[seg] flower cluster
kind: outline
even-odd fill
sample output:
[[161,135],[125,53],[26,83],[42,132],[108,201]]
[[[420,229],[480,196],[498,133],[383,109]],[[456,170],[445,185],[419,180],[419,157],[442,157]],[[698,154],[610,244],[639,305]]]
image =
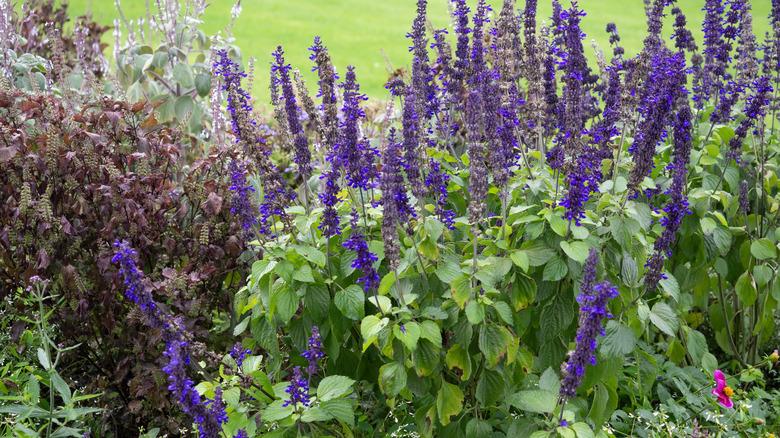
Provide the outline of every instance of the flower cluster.
[[664,229],[661,235],[654,243],[654,252],[646,263],[647,270],[644,281],[647,293],[655,291],[660,280],[664,278],[663,269],[664,259],[670,256],[673,244],[684,217],[690,213],[688,200],[685,194],[687,179],[687,170],[692,144],[692,112],[686,96],[679,99],[679,109],[676,115],[674,126],[674,147],[672,161],[669,166],[672,176],[672,183],[666,193],[670,197],[663,208],[664,214],[660,221]]
[[309,149],[308,142],[300,121],[299,109],[296,99],[290,75],[290,65],[285,63],[284,52],[281,46],[278,46],[276,50],[273,54],[274,62],[271,68],[271,73],[274,80],[281,88],[285,106],[285,111],[287,118],[287,126],[293,139],[294,149],[294,162],[297,164],[304,181],[306,181],[311,173],[311,153]]
[[683,53],[673,53],[667,49],[657,51],[652,57],[650,73],[641,92],[639,112],[641,116],[640,128],[629,151],[633,156],[634,166],[629,176],[629,186],[636,195],[638,188],[643,179],[650,174],[655,166],[654,161],[656,146],[665,139],[667,133],[666,128],[675,103],[684,90],[685,80],[685,58]]
[[376,289],[379,285],[379,275],[373,265],[379,258],[370,251],[364,235],[357,227],[357,213],[353,211],[352,229],[352,233],[347,241],[343,242],[344,247],[355,252],[357,256],[351,264],[351,267],[360,270],[362,274],[357,281],[363,285],[363,288],[366,293]]
[[733,137],[729,140],[729,151],[727,154],[727,159],[733,159],[738,162],[740,160],[742,144],[753,124],[762,118],[770,101],[770,96],[773,90],[768,77],[762,76],[753,83],[753,94],[748,97],[746,105],[744,109],[744,118],[740,122]]
[[618,290],[613,285],[606,281],[595,284],[597,266],[599,257],[597,251],[592,248],[584,268],[580,294],[577,298],[580,308],[579,324],[576,336],[576,349],[570,353],[568,360],[563,367],[563,377],[561,384],[559,396],[561,400],[565,401],[575,396],[577,389],[581,383],[587,366],[596,364],[596,357],[597,337],[604,335],[603,321],[612,317],[607,306],[610,300],[618,296]]
[[239,367],[241,367],[245,358],[252,353],[252,349],[244,348],[238,341],[232,348],[229,354],[236,362]]
[[441,222],[450,229],[454,229],[454,224],[455,212],[447,207],[449,193],[447,188],[450,177],[446,172],[442,170],[440,162],[430,158],[429,165],[429,171],[426,177],[425,183],[431,193],[435,194],[436,200],[436,205],[435,212]]
[[307,349],[300,355],[309,361],[307,368],[307,373],[310,377],[316,375],[319,370],[319,361],[323,359],[325,356],[320,335],[319,329],[316,325],[311,328],[311,335],[307,342]]
[[309,381],[304,377],[300,366],[295,366],[292,373],[289,384],[285,390],[289,397],[288,399],[284,401],[283,406],[286,407],[291,405],[295,408],[299,405],[306,407],[310,405],[309,388]]
[[392,270],[398,268],[399,249],[397,233],[398,226],[406,226],[407,230],[411,231],[410,219],[416,217],[416,213],[410,204],[405,185],[402,170],[401,146],[395,138],[395,130],[391,128],[388,144],[383,155],[383,164],[380,184],[382,192],[383,217],[382,228],[382,234],[386,257]]
[[137,266],[137,254],[127,241],[116,241],[114,245],[115,251],[111,261],[119,266],[119,275],[123,277],[126,297],[137,304],[153,328],[162,329],[166,347],[163,354],[167,361],[162,369],[168,376],[168,387],[184,413],[189,415],[197,425],[201,437],[210,438],[217,438],[221,431],[221,425],[227,421],[224,405],[221,398],[221,390],[217,388],[214,399],[204,401],[196,389],[193,381],[188,375],[187,369],[191,363],[188,336],[183,330],[182,321],[174,319],[162,311],[153,299],[151,292],[144,286],[144,276]]
[[257,223],[256,211],[252,204],[251,196],[255,191],[254,187],[247,181],[245,174],[246,170],[243,164],[233,159],[229,165],[229,169],[231,177],[231,184],[229,189],[233,194],[231,201],[230,213],[238,217],[241,225],[244,230],[251,230]]
[[374,164],[379,152],[370,145],[369,141],[360,137],[359,123],[365,117],[365,113],[360,104],[368,98],[360,92],[360,88],[357,82],[354,67],[349,65],[343,85],[343,104],[339,138],[333,152],[328,158],[334,168],[340,168],[344,169],[346,180],[350,187],[368,190],[373,187],[377,173]]

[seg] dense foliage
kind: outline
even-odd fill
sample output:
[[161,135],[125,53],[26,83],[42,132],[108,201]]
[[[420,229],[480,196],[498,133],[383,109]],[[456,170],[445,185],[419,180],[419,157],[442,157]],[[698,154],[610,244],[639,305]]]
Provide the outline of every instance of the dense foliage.
[[[780,85],[780,2],[772,1],[772,33],[759,42],[752,30],[750,4],[743,0],[706,0],[702,43],[694,40],[681,10],[668,0],[647,1],[647,38],[637,57],[626,57],[616,25],[608,25],[611,57],[596,48],[595,64],[589,63],[580,24],[588,18],[575,0],[565,6],[554,0],[550,19],[536,18],[537,1],[505,0],[499,12],[480,0],[473,12],[465,0],[451,0],[453,29],[429,29],[426,0],[417,0],[417,15],[407,36],[413,62],[389,76],[387,102],[366,102],[355,67],[337,69],[320,37],[309,47],[317,91],[312,93],[279,47],[270,55],[271,113],[261,114],[250,93],[255,63],[244,68],[229,35],[207,37],[198,28],[206,2],[159,1],[146,20],[115,22],[113,70],[101,61],[103,28],[80,17],[66,45],[51,37],[65,32],[66,11],[40,0],[41,15],[15,15],[8,2],[0,0],[0,134],[0,249],[3,343],[0,371],[0,431],[16,436],[118,436],[196,433],[200,436],[442,436],[453,437],[770,436],[780,428],[777,321],[780,184],[778,177],[777,90]],[[662,29],[668,13],[674,27]]]

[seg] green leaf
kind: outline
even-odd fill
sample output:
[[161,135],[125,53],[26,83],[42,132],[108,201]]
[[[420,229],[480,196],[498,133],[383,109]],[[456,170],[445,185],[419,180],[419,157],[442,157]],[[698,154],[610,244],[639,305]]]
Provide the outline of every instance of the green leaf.
[[431,375],[437,368],[440,362],[440,348],[436,346],[428,340],[421,340],[418,345],[418,346],[412,353],[412,359],[417,375],[421,377]]
[[530,264],[530,260],[528,255],[526,251],[520,250],[516,250],[509,255],[514,264],[521,268],[524,272],[528,271]]
[[451,370],[460,370],[460,377],[461,381],[467,381],[470,377],[472,370],[471,361],[467,350],[463,349],[459,344],[454,344],[448,351],[445,358],[446,366]]
[[560,389],[560,380],[556,372],[552,368],[548,367],[541,376],[539,380],[539,388],[546,391],[554,393],[558,393]]
[[364,317],[361,323],[361,335],[364,341],[363,350],[364,351],[374,342],[375,342],[379,333],[389,322],[389,318],[383,318],[380,320],[375,314]]
[[194,106],[194,102],[191,96],[187,95],[184,95],[175,100],[174,110],[177,119],[181,121],[187,119],[191,116]]
[[265,422],[273,422],[281,420],[289,417],[293,413],[294,409],[293,405],[283,406],[285,400],[276,400],[268,405],[262,412],[262,417]]
[[570,426],[575,432],[577,438],[595,438],[594,432],[587,423],[581,422],[577,422]]
[[609,320],[606,326],[606,334],[600,342],[601,346],[601,351],[606,355],[612,357],[622,357],[632,352],[637,342],[637,337],[631,329],[623,324],[613,320]]
[[466,306],[465,312],[468,320],[472,325],[476,325],[480,324],[483,320],[485,316],[485,312],[484,308],[482,304],[476,301],[470,301]]
[[360,320],[364,314],[364,305],[365,293],[358,285],[351,285],[345,289],[336,292],[334,299],[335,306],[340,310],[343,315],[352,320]]
[[330,304],[330,296],[328,290],[324,287],[320,285],[314,285],[307,287],[304,299],[304,307],[305,311],[313,320],[318,322],[322,321],[327,317]]
[[446,426],[450,421],[450,417],[458,414],[462,409],[464,394],[458,386],[449,383],[445,380],[442,380],[442,384],[437,396],[436,403],[437,414],[442,425]]
[[321,268],[325,267],[326,262],[326,258],[325,254],[321,251],[313,247],[304,245],[292,245],[292,248],[300,255],[310,262]]
[[497,301],[493,303],[494,310],[495,309],[502,321],[509,325],[513,325],[513,315],[512,310],[509,305],[505,302],[501,301]]
[[340,398],[338,399],[334,399],[322,402],[319,406],[321,409],[328,413],[334,418],[352,427],[354,426],[354,412],[350,399]]
[[568,228],[569,222],[558,216],[554,214],[548,214],[546,218],[549,223],[552,230],[557,234],[562,237],[566,235]]
[[543,281],[550,281],[554,282],[562,280],[568,272],[568,268],[566,264],[562,258],[556,255],[546,264],[543,273]]
[[679,325],[679,321],[673,309],[663,302],[658,302],[651,308],[650,318],[651,322],[660,330],[664,333],[674,337]]
[[775,245],[771,240],[764,238],[752,242],[750,249],[751,253],[756,259],[761,260],[772,259],[777,256],[777,249]]
[[708,374],[714,372],[719,366],[718,362],[714,355],[708,352],[702,355],[701,364],[702,367]]
[[451,286],[451,292],[453,300],[457,303],[460,308],[463,309],[466,303],[471,297],[471,290],[472,292],[471,284],[469,278],[465,274],[461,274],[452,281]]
[[38,349],[37,347],[37,356],[39,361],[41,365],[45,370],[49,370],[51,367],[51,363],[49,357],[47,353],[44,349],[39,347]]
[[393,325],[393,334],[398,339],[406,346],[408,350],[412,351],[417,348],[417,344],[421,334],[420,325],[413,321],[411,322],[403,323],[403,330],[401,329],[401,325]]
[[295,293],[286,286],[273,288],[270,298],[270,315],[276,315],[285,323],[289,322],[292,317],[298,309],[298,299]]
[[443,282],[449,284],[457,277],[462,274],[458,257],[453,255],[444,255],[442,262],[438,266],[435,272],[436,276]]
[[551,301],[542,308],[540,320],[541,338],[547,340],[559,336],[561,332],[569,326],[575,317],[575,309],[573,305],[573,301],[568,294],[559,293]]
[[523,274],[517,274],[510,290],[509,297],[511,303],[514,310],[517,311],[527,308],[533,303],[536,297],[537,289],[536,282],[531,278]]
[[200,97],[204,97],[209,95],[211,86],[211,79],[210,75],[204,73],[200,73],[195,76],[195,87]]
[[420,338],[428,340],[437,347],[442,348],[442,341],[441,330],[435,322],[430,320],[427,320],[422,322],[420,326],[421,331]]
[[352,386],[355,382],[354,380],[344,376],[336,375],[331,375],[322,379],[317,388],[317,396],[320,401],[325,401],[340,397],[349,394],[352,390]]
[[51,383],[60,395],[64,403],[65,404],[69,404],[71,400],[72,394],[70,389],[66,382],[55,372],[51,372],[50,379]]
[[666,272],[665,277],[660,280],[659,283],[664,291],[672,298],[678,303],[680,296],[680,289],[679,284],[674,276],[670,273]]
[[390,290],[395,283],[396,283],[397,279],[395,272],[389,272],[381,279],[380,284],[377,291],[379,295],[386,295]]
[[506,356],[508,347],[511,340],[511,336],[505,328],[494,324],[487,324],[480,327],[478,343],[480,351],[485,355],[486,365],[489,368],[493,368]]
[[512,395],[507,399],[508,404],[522,411],[538,413],[543,414],[552,412],[555,408],[557,403],[558,395],[549,391],[539,390],[523,390]]
[[755,302],[757,298],[757,290],[752,277],[749,272],[744,272],[737,280],[735,284],[735,289],[741,304],[746,307],[752,306]]
[[524,242],[521,246],[521,249],[527,254],[530,266],[534,267],[543,265],[555,255],[555,251],[548,247],[543,242],[536,240]]
[[706,339],[703,334],[696,330],[685,327],[687,334],[686,336],[687,340],[687,346],[688,352],[692,359],[694,365],[698,367],[701,363],[701,360],[705,353],[708,353],[708,348]]
[[587,243],[580,241],[575,241],[571,243],[565,241],[561,241],[560,246],[568,257],[580,263],[584,263],[588,256],[589,251],[589,247]]
[[333,419],[332,415],[318,406],[313,406],[305,409],[300,418],[302,422],[308,422],[327,421]]
[[307,264],[304,264],[294,271],[292,278],[298,281],[306,283],[312,283],[316,280],[314,280],[311,267]]
[[603,384],[597,384],[594,388],[593,394],[594,392],[593,398],[588,416],[594,423],[595,425],[599,426],[607,420],[609,415],[608,408],[609,396],[609,392]]
[[484,406],[491,406],[504,397],[505,385],[503,374],[499,372],[491,370],[484,370],[481,374],[477,384],[476,395],[477,400]]
[[391,397],[398,395],[406,386],[407,382],[407,374],[405,368],[402,364],[395,362],[391,362],[380,367],[378,379],[379,386],[383,393]]
[[488,421],[475,418],[473,418],[466,424],[466,438],[481,438],[491,436],[492,431],[493,429]]

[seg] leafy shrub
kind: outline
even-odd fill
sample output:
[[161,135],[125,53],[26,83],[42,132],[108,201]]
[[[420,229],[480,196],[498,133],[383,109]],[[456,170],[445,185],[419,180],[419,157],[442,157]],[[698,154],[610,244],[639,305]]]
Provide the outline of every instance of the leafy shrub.
[[[156,278],[156,289],[170,306],[197,323],[196,334],[205,335],[212,320],[212,310],[228,305],[227,290],[244,244],[230,216],[225,200],[229,198],[227,182],[222,175],[228,151],[220,151],[189,164],[183,158],[179,132],[157,125],[149,105],[141,103],[133,105],[108,98],[94,99],[81,107],[48,93],[30,94],[15,90],[1,92],[0,129],[4,133],[2,150],[2,230],[3,262],[0,267],[6,293],[35,275],[52,280],[52,287],[67,301],[53,319],[66,339],[82,344],[69,355],[80,371],[69,377],[105,394],[107,401],[117,396],[123,401],[110,412],[105,424],[134,430],[167,409],[167,399],[159,387],[157,334],[142,329],[123,301],[117,299],[114,271],[110,264],[111,244],[116,238],[130,239],[142,255],[142,262]],[[218,337],[209,339],[219,345]]]
[[[464,0],[453,0],[453,28],[428,35],[425,0],[420,0],[411,33],[412,66],[395,73],[386,84],[392,98],[383,111],[367,105],[353,66],[338,75],[319,37],[310,49],[318,81],[314,99],[280,47],[271,55],[272,130],[254,110],[244,71],[224,40],[213,47],[194,25],[171,14],[154,25],[168,41],[157,48],[131,43],[119,52],[119,90],[127,86],[129,101],[83,97],[78,105],[46,92],[6,89],[0,97],[7,141],[0,158],[9,171],[2,176],[5,258],[0,268],[14,288],[35,273],[51,278],[71,307],[57,315],[62,334],[85,342],[74,362],[101,348],[99,371],[132,368],[132,375],[107,376],[102,388],[130,383],[125,406],[141,420],[169,415],[168,431],[181,426],[171,408],[174,402],[203,436],[568,436],[762,436],[778,428],[777,319],[778,204],[776,112],[777,62],[780,57],[780,8],[772,8],[773,36],[759,46],[752,31],[749,6],[743,1],[706,2],[703,48],[696,47],[681,10],[674,8],[673,45],[661,37],[667,0],[648,1],[648,35],[637,57],[625,57],[615,25],[609,25],[613,55],[593,69],[587,63],[580,24],[586,15],[575,2],[566,10],[555,0],[549,27],[537,28],[536,1],[529,1],[519,17],[511,0],[495,15],[483,0],[472,14]],[[205,104],[205,71],[210,68],[210,134],[194,135],[205,123],[174,129]],[[95,341],[76,324],[87,316],[112,331]],[[29,69],[45,79],[46,63],[34,58]],[[211,151],[191,164],[181,158],[186,142],[193,156]],[[167,379],[171,399],[151,385]],[[173,108],[152,110],[142,95]],[[238,260],[252,262],[247,276],[239,270]]]

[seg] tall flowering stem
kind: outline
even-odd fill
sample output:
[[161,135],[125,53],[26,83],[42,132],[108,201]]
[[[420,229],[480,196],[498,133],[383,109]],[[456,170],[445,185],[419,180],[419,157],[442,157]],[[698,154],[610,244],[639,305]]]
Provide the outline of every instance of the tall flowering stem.
[[322,43],[320,37],[315,37],[313,44],[309,49],[311,52],[310,59],[316,64],[312,69],[318,74],[319,96],[321,99],[323,116],[321,126],[322,131],[321,136],[326,151],[332,153],[338,140],[338,102],[336,92],[336,83],[338,76],[333,66],[327,49]]
[[763,76],[755,80],[752,85],[753,93],[748,98],[744,110],[744,117],[740,122],[733,137],[729,140],[729,150],[727,154],[727,158],[740,162],[742,144],[752,126],[765,115],[766,109],[770,101],[771,94],[773,90],[768,77]]
[[664,259],[670,256],[673,244],[684,217],[690,213],[689,205],[685,190],[687,182],[688,165],[692,144],[692,122],[693,116],[686,96],[679,99],[678,103],[679,109],[674,123],[673,156],[668,168],[672,175],[672,184],[666,192],[669,198],[663,209],[665,215],[659,220],[664,229],[661,235],[654,243],[654,252],[646,262],[645,287],[645,293],[651,293],[656,290],[660,280],[664,278],[663,269]]
[[318,326],[314,325],[311,330],[311,335],[307,342],[307,349],[300,355],[308,361],[307,373],[310,377],[316,375],[319,371],[319,363],[325,356],[323,349],[322,341]]
[[255,191],[254,187],[246,180],[246,169],[243,163],[234,160],[229,164],[229,169],[231,177],[231,184],[228,189],[233,193],[230,210],[233,215],[237,216],[243,229],[247,231],[251,230],[257,223],[256,209],[252,204],[252,195]]
[[563,366],[563,376],[560,388],[559,397],[561,404],[565,404],[568,400],[575,396],[584,376],[587,366],[596,364],[596,357],[597,337],[605,335],[603,321],[612,317],[607,306],[610,300],[619,295],[618,289],[608,282],[595,283],[596,279],[596,273],[599,257],[595,249],[591,249],[590,253],[585,263],[580,292],[577,298],[580,308],[579,324],[576,336],[576,349],[570,353],[567,361]]
[[190,416],[197,425],[200,437],[215,438],[219,436],[223,424],[228,420],[221,397],[221,390],[217,389],[213,400],[203,401],[187,371],[191,361],[188,340],[191,336],[184,332],[181,321],[174,318],[162,311],[154,300],[145,280],[143,272],[137,266],[138,254],[127,241],[117,240],[114,244],[115,251],[111,261],[119,267],[119,274],[123,279],[126,297],[137,304],[150,326],[162,330],[166,345],[163,355],[167,360],[162,369],[168,376],[168,388],[176,399],[182,411]]
[[360,104],[368,98],[361,92],[357,82],[354,67],[349,65],[343,86],[343,105],[342,112],[343,118],[340,124],[340,131],[339,138],[333,154],[329,158],[334,167],[343,169],[347,183],[350,187],[365,190],[372,188],[376,181],[377,172],[374,164],[379,152],[369,144],[368,140],[360,138],[359,122],[365,117],[365,113]]
[[447,187],[450,177],[441,167],[440,163],[433,159],[429,159],[429,172],[426,177],[425,183],[430,193],[434,194],[436,201],[436,205],[435,212],[440,221],[450,230],[455,229],[454,224],[455,212],[447,208],[449,192]]
[[285,391],[289,396],[289,398],[283,402],[283,407],[292,406],[295,408],[309,406],[311,402],[309,394],[309,381],[304,377],[300,366],[295,366],[289,384]]
[[264,198],[259,208],[260,215],[258,232],[267,235],[272,235],[272,227],[275,221],[274,216],[279,217],[287,229],[291,224],[290,218],[284,210],[295,198],[295,194],[288,188],[281,174],[270,158],[270,149],[265,145],[264,134],[255,121],[250,96],[242,87],[241,82],[247,76],[234,61],[230,58],[226,50],[219,50],[213,65],[214,73],[221,77],[223,88],[227,95],[228,106],[234,135],[243,148],[246,154],[253,157],[263,185]]
[[408,49],[413,53],[412,68],[412,76],[411,85],[414,89],[415,94],[421,98],[417,102],[417,107],[416,112],[426,120],[431,118],[437,112],[438,102],[434,80],[434,75],[430,65],[428,53],[428,41],[426,37],[427,0],[417,0],[417,14],[414,20],[411,31],[406,36],[412,40],[412,45]]
[[395,138],[395,130],[391,128],[388,144],[383,155],[383,164],[380,185],[382,192],[383,218],[382,227],[382,234],[386,257],[391,270],[397,269],[399,261],[399,245],[397,233],[398,226],[406,226],[407,230],[411,230],[410,221],[416,214],[410,203],[404,182],[404,176],[402,172],[402,165],[401,146]]
[[656,147],[667,135],[666,128],[675,103],[684,89],[685,79],[685,58],[683,53],[673,53],[666,49],[656,51],[651,60],[651,69],[641,93],[639,112],[641,116],[641,127],[629,151],[633,156],[634,165],[629,176],[629,186],[633,194],[637,194],[642,180],[651,173],[655,166],[654,161]]
[[294,149],[294,162],[298,165],[298,169],[302,176],[305,183],[311,173],[311,154],[306,136],[300,121],[300,109],[297,104],[290,73],[291,66],[285,62],[284,55],[284,51],[279,45],[273,55],[274,61],[272,64],[271,70],[281,88],[287,119],[287,126],[293,139]]

